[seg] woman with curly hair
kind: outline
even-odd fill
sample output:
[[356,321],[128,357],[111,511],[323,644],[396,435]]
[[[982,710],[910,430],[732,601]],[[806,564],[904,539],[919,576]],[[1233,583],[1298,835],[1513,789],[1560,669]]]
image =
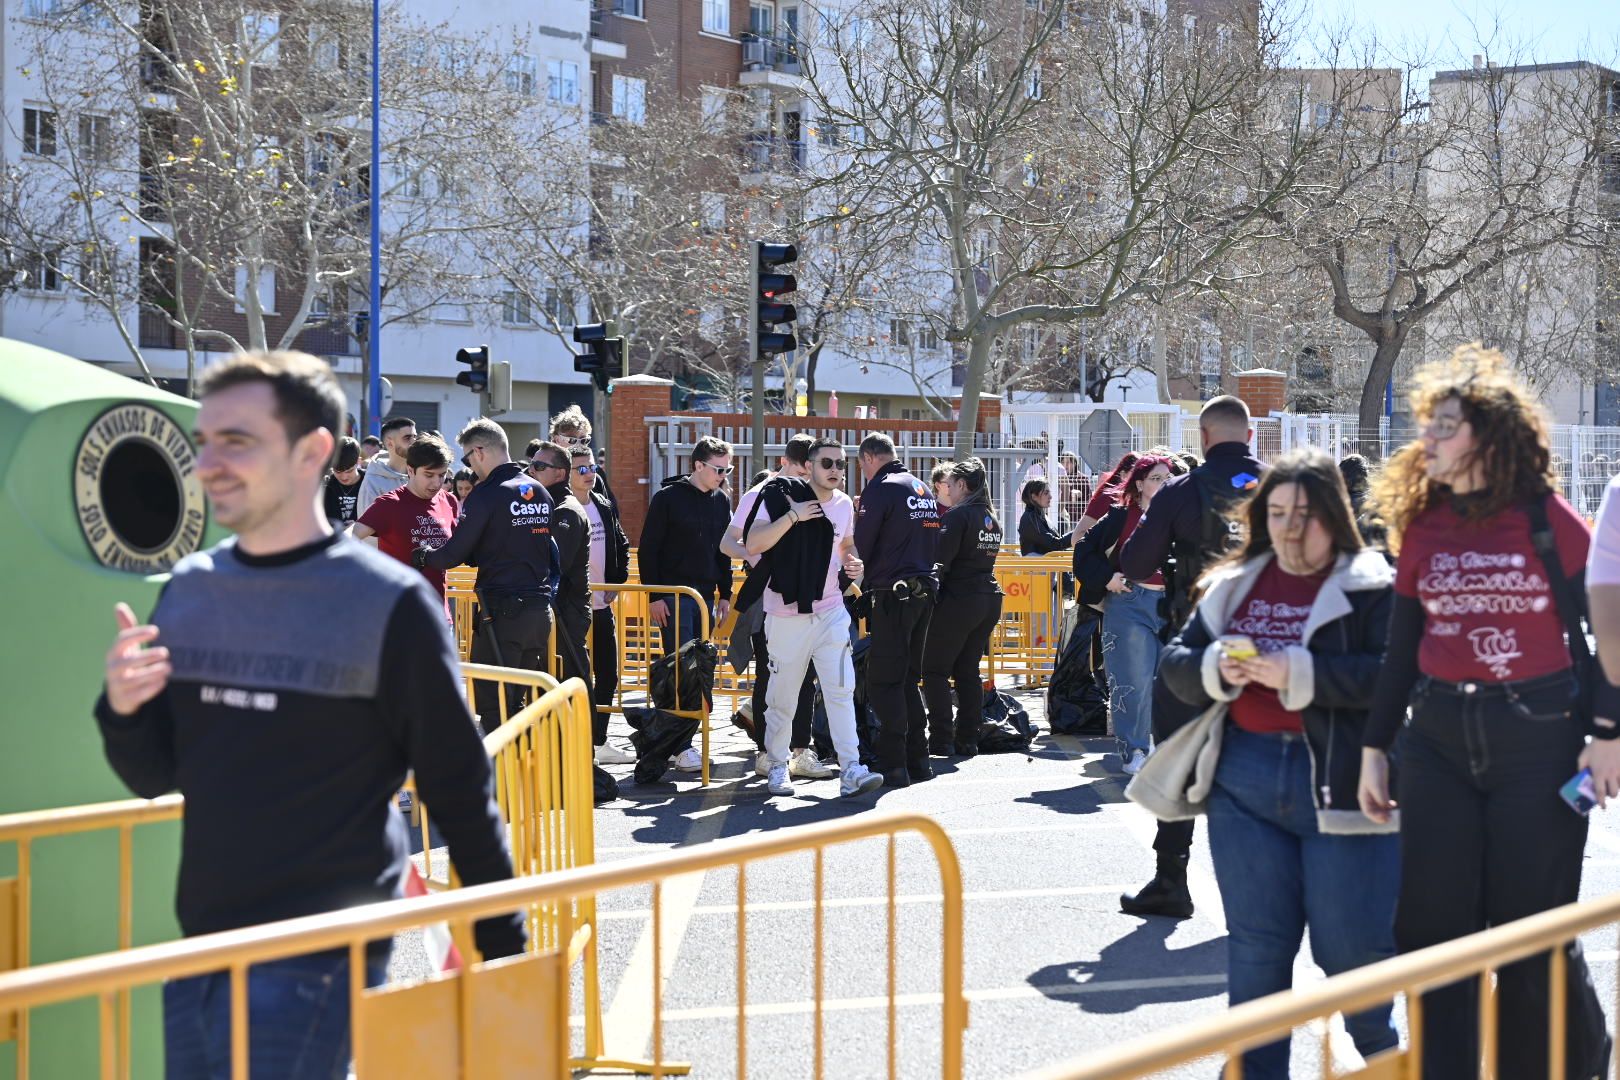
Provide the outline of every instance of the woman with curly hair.
[[[1421,436],[1393,457],[1374,488],[1398,563],[1388,649],[1364,732],[1358,802],[1373,821],[1392,821],[1399,806],[1402,880],[1395,921],[1397,948],[1409,952],[1577,901],[1588,821],[1564,804],[1558,789],[1586,764],[1609,795],[1620,764],[1619,728],[1582,717],[1580,676],[1571,649],[1584,660],[1586,644],[1566,641],[1565,622],[1584,614],[1584,571],[1590,538],[1585,522],[1555,490],[1545,424],[1531,396],[1515,381],[1502,354],[1474,344],[1419,372],[1412,402]],[[1497,989],[1500,1059],[1493,1075],[1516,1078],[1547,1076],[1548,962],[1544,954],[1500,969]],[[1424,994],[1423,1075],[1442,1079],[1478,1076],[1480,986],[1469,979]],[[1578,942],[1567,947],[1568,1077],[1605,1074],[1609,1047],[1602,1014]],[[1388,751],[1400,734],[1398,800],[1390,797]],[[1614,690],[1599,678],[1597,716],[1620,717],[1608,702]]]

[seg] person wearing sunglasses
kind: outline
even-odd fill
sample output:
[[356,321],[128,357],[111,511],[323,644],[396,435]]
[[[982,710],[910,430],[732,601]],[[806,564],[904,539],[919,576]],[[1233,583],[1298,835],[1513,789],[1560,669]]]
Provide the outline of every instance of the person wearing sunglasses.
[[[464,564],[477,566],[476,590],[483,615],[472,641],[471,660],[476,663],[547,670],[552,622],[551,602],[560,578],[560,559],[551,533],[553,502],[547,491],[510,458],[507,435],[499,423],[479,417],[458,434],[464,464],[481,478],[464,504],[453,536],[439,548],[417,547],[413,564],[444,570]],[[501,723],[500,701],[495,685],[479,680],[474,687],[476,709],[487,734]],[[522,708],[524,693],[520,687],[507,694],[507,717]]]
[[[593,487],[598,470],[589,445],[575,445],[569,452],[569,490],[584,509],[590,530],[588,573],[591,584],[622,584],[627,580],[630,545],[611,502]],[[635,756],[607,742],[608,725],[619,679],[614,593],[591,590],[591,652],[595,711],[593,725],[595,759],[598,764],[623,764],[635,761]]]
[[[571,451],[579,447],[590,447],[593,436],[592,423],[577,404],[569,406],[560,413],[552,417],[549,423],[549,436],[552,441]],[[621,513],[616,496],[609,485],[606,463],[596,462],[598,467],[593,479],[592,490],[608,499],[616,516]]]
[[[651,498],[640,542],[640,567],[642,582],[648,585],[685,586],[695,590],[713,614],[711,629],[728,615],[732,589],[732,560],[720,547],[731,520],[731,504],[725,488],[733,470],[731,445],[717,438],[705,436],[693,448],[691,473],[667,479]],[[661,629],[665,654],[674,652],[701,632],[697,602],[687,595],[652,602],[649,606],[650,617]],[[677,755],[675,767],[682,771],[698,771],[702,764],[699,754],[689,746]]]

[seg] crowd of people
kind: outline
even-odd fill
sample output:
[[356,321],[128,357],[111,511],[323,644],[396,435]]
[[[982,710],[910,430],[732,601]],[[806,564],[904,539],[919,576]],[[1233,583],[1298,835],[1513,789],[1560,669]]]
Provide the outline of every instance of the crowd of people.
[[[1077,606],[1100,638],[1113,736],[1130,797],[1159,818],[1154,878],[1120,903],[1127,914],[1187,918],[1194,913],[1186,876],[1197,816],[1204,816],[1227,925],[1232,1003],[1286,990],[1306,931],[1315,961],[1332,974],[1576,900],[1588,822],[1564,791],[1582,781],[1598,806],[1620,790],[1620,500],[1605,497],[1596,534],[1557,492],[1545,422],[1500,355],[1473,346],[1420,373],[1413,404],[1422,432],[1381,468],[1308,449],[1258,461],[1247,406],[1231,396],[1208,401],[1200,414],[1201,457],[1158,449],[1127,455],[1099,481],[1070,534],[1050,527],[1048,480],[1025,481],[1018,544],[1025,553],[1071,552]],[[629,580],[630,547],[582,412],[566,410],[515,460],[501,426],[479,418],[448,442],[391,418],[376,441],[336,438],[343,400],[326,366],[296,353],[253,353],[210,370],[197,422],[199,473],[230,541],[182,561],[146,624],[121,605],[98,717],[110,762],[136,793],[188,795],[178,908],[190,934],[395,896],[406,865],[403,823],[386,805],[411,769],[464,882],[494,881],[512,872],[477,729],[500,723],[500,691],[480,687],[469,707],[459,692],[444,571],[477,567],[473,661],[543,670],[555,638],[561,671],[590,684],[598,765],[635,760],[607,737],[619,672],[613,587]],[[858,499],[846,492],[851,460],[841,440],[798,434],[731,505],[732,447],[709,436],[650,498],[638,552],[642,584],[692,590],[648,605],[669,654],[737,611],[735,640],[751,650],[757,678],[737,720],[756,741],[754,765],[774,797],[835,776],[845,797],[932,780],[931,758],[975,755],[985,699],[979,666],[1003,612],[994,567],[1005,537],[980,460],[972,457],[913,476],[886,434],[868,434],[853,455],[865,483]],[[1502,967],[1497,984],[1499,1076],[1546,1076],[1548,995],[1546,955]],[[1427,1076],[1476,1076],[1481,988],[1467,980],[1424,994],[1422,1049]],[[212,977],[169,984],[170,1060],[199,1069],[229,1049]],[[1569,1077],[1601,1075],[1612,1047],[1580,946],[1564,953]],[[254,968],[253,1029],[301,1024],[296,987],[346,974],[346,955]],[[1387,1002],[1345,1019],[1365,1056],[1397,1043]],[[487,919],[477,929],[486,957],[523,948],[521,920]],[[1245,1054],[1245,1076],[1287,1077],[1284,1041]],[[359,620],[383,631],[362,649],[326,630]],[[860,648],[871,731],[857,725],[855,651]],[[812,715],[823,709],[829,755],[818,754]],[[367,980],[378,981],[386,944],[368,952]],[[673,754],[677,770],[703,767],[689,745]],[[1586,648],[1589,623],[1606,670]]]

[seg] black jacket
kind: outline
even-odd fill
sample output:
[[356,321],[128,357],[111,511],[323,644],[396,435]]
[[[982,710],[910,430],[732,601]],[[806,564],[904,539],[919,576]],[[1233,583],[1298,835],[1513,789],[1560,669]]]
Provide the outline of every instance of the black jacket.
[[995,566],[1003,538],[1003,530],[988,500],[973,500],[951,507],[942,519],[936,558],[935,572],[939,579],[941,596],[1002,592],[995,578]]
[[1074,573],[1081,586],[1080,599],[1082,603],[1093,606],[1101,604],[1108,596],[1107,585],[1120,570],[1119,538],[1129,513],[1129,507],[1115,506],[1086,532],[1074,549],[1073,561]]
[[518,595],[551,599],[560,571],[560,559],[551,533],[553,502],[548,492],[516,462],[507,462],[497,467],[467,495],[453,536],[442,546],[425,554],[425,565],[444,570],[463,564],[476,566],[478,591],[500,595]]
[[[1313,604],[1301,644],[1288,648],[1289,677],[1279,695],[1284,708],[1300,712],[1312,763],[1312,790],[1317,806],[1318,829],[1326,833],[1396,832],[1399,824],[1377,825],[1360,812],[1357,796],[1363,731],[1386,649],[1394,592],[1394,572],[1378,552],[1368,550],[1340,557]],[[1216,574],[1187,624],[1162,652],[1159,673],[1173,694],[1188,704],[1204,708],[1233,701],[1242,690],[1225,685],[1218,672],[1218,648],[1211,647],[1272,557],[1268,554]]]
[[1059,534],[1051,527],[1043,511],[1036,507],[1027,507],[1020,518],[1018,535],[1021,555],[1038,555],[1061,551],[1070,547],[1072,542],[1072,533]]
[[[769,587],[780,594],[785,603],[796,606],[802,614],[812,613],[814,604],[822,598],[835,537],[834,527],[828,519],[821,517],[798,521],[762,558],[758,566],[768,574]],[[766,483],[759,496],[764,511],[775,521],[786,515],[794,502],[807,502],[817,497],[808,481],[779,475]]]
[[668,478],[651,498],[640,541],[640,571],[643,584],[692,587],[712,606],[717,588],[728,599],[732,590],[732,562],[719,546],[730,524],[731,506],[723,488],[705,494],[685,476]]
[[566,482],[546,489],[553,500],[552,535],[556,542],[559,558],[560,576],[553,606],[560,616],[568,620],[569,628],[577,635],[591,620],[589,579],[590,523],[583,507],[574,497]]
[[605,581],[599,584],[621,584],[628,581],[631,544],[622,528],[616,505],[611,498],[594,489],[590,496],[601,518],[606,536],[604,570]]
[[1267,466],[1251,455],[1246,443],[1226,442],[1210,447],[1205,462],[1187,474],[1170,479],[1156,495],[1138,525],[1119,551],[1119,570],[1131,581],[1144,581],[1164,571],[1170,629],[1178,629],[1188,614],[1192,587],[1201,573],[1230,545],[1232,534],[1221,518],[1256,487]]
[[863,591],[889,588],[897,581],[915,578],[933,578],[940,524],[937,502],[925,484],[906,470],[900,461],[891,461],[880,469],[865,486],[858,503],[855,531],[856,549],[865,566]]

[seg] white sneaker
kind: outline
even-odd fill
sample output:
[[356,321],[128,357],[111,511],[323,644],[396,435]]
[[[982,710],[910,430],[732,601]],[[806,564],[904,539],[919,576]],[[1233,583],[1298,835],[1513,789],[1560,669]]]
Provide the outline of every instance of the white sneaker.
[[840,782],[841,796],[847,797],[865,793],[881,787],[883,783],[882,775],[872,772],[863,764],[855,763],[843,772]]
[[768,777],[770,772],[769,758],[765,751],[759,751],[756,755],[755,765],[754,767],[756,775],[762,777]]
[[694,746],[683,751],[673,759],[673,765],[676,770],[687,772],[700,772],[703,766],[702,757]]
[[772,766],[769,771],[768,790],[772,795],[787,796],[792,794],[792,787],[787,764],[778,764]]
[[1139,773],[1144,766],[1147,760],[1147,754],[1141,750],[1136,750],[1124,765],[1123,770],[1126,774],[1133,775]]
[[595,749],[594,758],[596,764],[625,764],[634,763],[637,759],[634,755],[615,747],[610,743],[605,743]]
[[812,749],[805,747],[792,752],[789,763],[790,774],[795,777],[810,779],[827,779],[834,775],[833,769],[818,759]]

